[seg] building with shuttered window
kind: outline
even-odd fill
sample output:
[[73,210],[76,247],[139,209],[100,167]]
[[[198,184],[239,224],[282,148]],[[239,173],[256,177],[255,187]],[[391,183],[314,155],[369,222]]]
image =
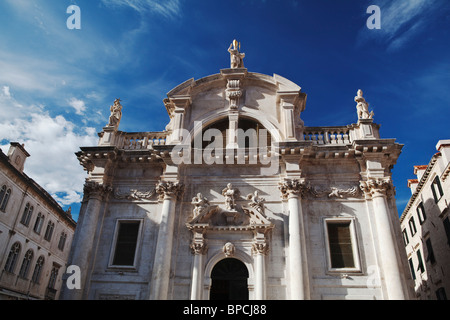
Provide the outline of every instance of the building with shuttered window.
[[436,144],[437,153],[433,155],[428,165],[422,165],[414,166],[414,173],[418,177],[408,181],[408,185],[411,189],[412,195],[401,217],[402,234],[411,274],[415,284],[416,297],[420,299],[447,300],[450,293],[450,219],[449,214],[450,192],[450,140],[441,140]]
[[354,97],[349,97],[348,112],[355,113],[356,123],[339,126],[307,127],[300,116],[306,106],[306,95],[297,84],[279,75],[271,76],[247,71],[243,64],[244,56],[233,43],[229,48],[231,67],[198,80],[190,79],[171,90],[163,103],[171,119],[163,132],[124,132],[119,130],[121,117],[131,111],[117,99],[112,106],[108,125],[100,132],[98,146],[83,146],[77,155],[88,176],[69,263],[81,267],[81,289],[64,290],[63,299],[252,299],[409,299],[412,287],[405,252],[403,248],[391,177],[391,171],[403,147],[392,139],[380,138],[379,129],[360,89]]
[[0,300],[22,299],[58,299],[61,292],[62,276],[65,271],[71,243],[76,225],[69,212],[64,211],[58,203],[39,185],[23,172],[26,159],[30,156],[23,146],[13,141],[6,155],[0,149]]

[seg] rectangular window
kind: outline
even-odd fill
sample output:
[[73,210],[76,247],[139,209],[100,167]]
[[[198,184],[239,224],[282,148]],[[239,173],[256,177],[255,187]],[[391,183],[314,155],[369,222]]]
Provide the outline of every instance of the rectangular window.
[[408,260],[411,274],[413,280],[417,279],[416,278],[415,273],[415,271],[412,258],[411,258]]
[[428,253],[426,260],[426,261],[430,261],[432,264],[436,262],[430,238],[429,237],[426,241],[426,245]]
[[115,246],[113,258],[112,265],[117,266],[134,266],[135,254],[136,256],[137,243],[140,227],[140,221],[119,221],[117,226],[118,230],[116,236]]
[[402,234],[405,247],[409,242],[409,241],[406,229],[403,229]]
[[343,270],[354,271],[359,271],[359,261],[357,251],[356,240],[353,220],[349,219],[326,219],[327,242],[328,246],[327,246],[330,269],[333,271]]
[[436,204],[442,197],[443,195],[443,192],[440,181],[438,176],[436,176],[433,181],[431,187],[433,195]]
[[417,231],[414,220],[414,217],[411,217],[409,221],[409,225],[412,237],[413,236],[414,236]]
[[447,239],[447,243],[450,247],[450,222],[448,217],[447,217],[443,220],[444,228],[446,233]]
[[422,257],[422,256],[419,248],[417,251],[418,266],[417,270],[419,271],[419,269],[422,274],[425,270]]
[[416,209],[420,225],[421,224],[423,224],[426,218],[426,216],[423,203],[422,201],[417,207]]

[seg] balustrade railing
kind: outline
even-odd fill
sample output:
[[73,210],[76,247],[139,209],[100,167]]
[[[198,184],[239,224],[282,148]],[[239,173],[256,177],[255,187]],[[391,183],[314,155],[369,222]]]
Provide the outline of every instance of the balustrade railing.
[[313,141],[313,144],[318,145],[344,145],[352,143],[352,141],[350,133],[350,129],[346,126],[340,127],[305,127],[304,134],[304,141]]
[[166,133],[162,132],[140,132],[138,133],[125,133],[123,136],[122,144],[120,147],[126,150],[136,150],[151,149],[155,145],[166,145]]

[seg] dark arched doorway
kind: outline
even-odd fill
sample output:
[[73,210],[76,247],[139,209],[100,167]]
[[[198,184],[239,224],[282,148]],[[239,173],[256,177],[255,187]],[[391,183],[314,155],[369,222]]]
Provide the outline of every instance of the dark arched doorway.
[[217,263],[214,267],[211,274],[212,284],[210,292],[210,300],[249,300],[248,286],[247,281],[249,276],[247,268],[243,262],[233,258],[226,258]]

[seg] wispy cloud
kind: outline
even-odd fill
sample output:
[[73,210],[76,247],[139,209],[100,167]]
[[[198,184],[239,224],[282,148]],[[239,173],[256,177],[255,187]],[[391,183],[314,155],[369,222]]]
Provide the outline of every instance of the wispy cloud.
[[436,15],[445,1],[439,0],[381,0],[374,3],[380,7],[381,15],[381,29],[368,29],[365,25],[360,31],[358,37],[358,44],[362,44],[367,42],[375,40],[386,45],[388,50],[394,51],[400,49],[415,37],[427,29],[428,26],[436,19]]
[[172,18],[177,16],[181,13],[180,6],[180,0],[167,0],[163,1],[155,0],[101,0],[104,5],[111,6],[126,6],[131,8],[141,13],[148,12],[152,12],[163,16],[167,18]]

